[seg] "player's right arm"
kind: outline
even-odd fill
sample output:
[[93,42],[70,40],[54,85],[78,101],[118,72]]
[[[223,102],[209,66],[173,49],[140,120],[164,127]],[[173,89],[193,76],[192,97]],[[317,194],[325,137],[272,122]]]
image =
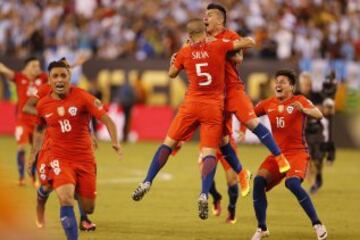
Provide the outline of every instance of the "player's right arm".
[[6,66],[2,63],[0,61],[0,73],[5,75],[7,79],[11,80],[14,79],[15,73],[16,72]]
[[39,152],[42,146],[44,135],[45,124],[42,122],[36,126],[33,133],[32,146],[31,148],[29,160],[27,162],[27,167],[26,165],[27,172],[31,177],[32,173],[31,174],[33,163],[35,162],[36,158],[36,156]]
[[25,104],[22,110],[25,113],[33,115],[37,115],[38,113],[36,109],[36,105],[39,99],[39,98],[33,96],[29,98]]
[[176,55],[172,57],[171,64],[170,68],[169,69],[168,74],[170,78],[175,78],[180,72],[184,67],[184,60],[183,53],[183,49],[181,49]]
[[245,48],[250,48],[255,47],[255,43],[256,43],[254,39],[250,37],[245,37],[238,40],[234,41],[233,42],[233,50],[239,50]]

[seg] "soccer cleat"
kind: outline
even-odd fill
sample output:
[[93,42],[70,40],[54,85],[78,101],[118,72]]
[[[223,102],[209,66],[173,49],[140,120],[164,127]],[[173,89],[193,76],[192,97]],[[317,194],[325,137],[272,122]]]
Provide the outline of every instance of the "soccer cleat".
[[266,238],[270,236],[270,232],[267,230],[265,230],[265,231],[260,228],[258,228],[252,237],[251,240],[260,240],[264,238]]
[[212,211],[213,215],[218,216],[220,216],[222,208],[221,210],[221,196],[219,199],[215,200],[214,199]]
[[151,184],[150,182],[143,182],[145,183],[140,183],[138,187],[135,190],[132,195],[132,199],[135,201],[140,201],[146,193],[150,190]]
[[199,217],[203,220],[207,219],[208,217],[208,201],[207,197],[205,193],[201,193],[199,198],[198,201],[198,205]]
[[95,231],[96,229],[96,224],[91,222],[89,219],[84,219],[80,221],[80,223],[79,227],[80,231],[87,231],[87,232],[91,231]]
[[319,224],[317,224],[313,226],[314,229],[316,233],[317,237],[318,240],[324,240],[326,239],[328,235],[325,225]]
[[291,167],[288,161],[284,155],[282,154],[281,154],[277,156],[276,155],[275,159],[278,165],[280,173],[285,173],[289,170],[290,170]]
[[251,172],[250,171],[246,169],[242,169],[242,170],[239,174],[239,179],[241,190],[241,196],[243,197],[247,196],[250,192],[250,183],[252,176]]
[[226,220],[224,221],[227,223],[231,224],[235,224],[237,221],[235,214],[235,208],[228,207],[228,216]]

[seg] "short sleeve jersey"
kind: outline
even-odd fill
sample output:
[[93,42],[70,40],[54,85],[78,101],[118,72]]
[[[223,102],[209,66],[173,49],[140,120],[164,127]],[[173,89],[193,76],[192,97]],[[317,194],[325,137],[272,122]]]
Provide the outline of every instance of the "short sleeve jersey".
[[[234,63],[229,59],[226,60],[225,69],[225,78],[226,88],[231,88],[240,84],[243,84],[242,80],[240,79],[239,74],[236,67],[236,64]],[[218,39],[227,39],[233,41],[241,39],[241,37],[235,32],[228,29],[225,29],[225,30],[215,36]]]
[[304,134],[304,130],[306,122],[306,115],[302,113],[290,105],[296,101],[300,102],[304,108],[310,108],[315,107],[308,99],[301,95],[296,95],[285,101],[281,101],[275,97],[270,98],[266,100],[259,102],[255,108],[255,113],[259,116],[267,114],[270,121],[273,135],[280,148],[283,152],[297,150],[307,150],[307,145],[305,141]]
[[50,94],[44,97],[38,102],[37,107],[39,117],[46,123],[48,136],[52,141],[50,148],[51,148],[51,156],[55,159],[60,159],[73,162],[93,162],[94,160],[93,151],[91,146],[92,144],[89,129],[89,122],[91,115],[99,119],[106,113],[100,101],[96,98],[82,89],[75,87],[71,87],[69,94],[63,99],[54,99]]
[[224,90],[225,84],[224,80],[225,66],[225,59],[227,52],[233,50],[233,42],[228,40],[218,40],[203,42],[189,45],[181,49],[178,53],[174,64],[177,69],[185,69],[189,82],[188,89],[186,94],[185,101],[192,101],[208,103],[216,103],[223,104],[224,96]]
[[33,116],[22,112],[22,110],[25,104],[30,97],[35,96],[38,92],[39,87],[44,84],[48,82],[48,77],[46,73],[41,73],[36,79],[32,80],[30,80],[27,76],[20,72],[16,72],[13,79],[12,80],[16,85],[17,94],[18,98],[17,115],[17,119],[26,122],[30,121],[33,122],[37,119]]

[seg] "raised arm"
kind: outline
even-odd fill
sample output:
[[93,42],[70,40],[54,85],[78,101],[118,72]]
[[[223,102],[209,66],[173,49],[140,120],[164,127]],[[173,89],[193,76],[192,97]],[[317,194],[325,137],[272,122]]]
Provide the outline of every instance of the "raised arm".
[[234,41],[233,40],[233,44],[234,50],[239,50],[243,48],[250,48],[255,47],[256,42],[255,41],[253,38],[249,37],[245,37],[238,40]]
[[13,79],[15,75],[15,71],[14,71],[6,66],[1,62],[0,63],[0,73],[5,75],[7,79],[11,80]]

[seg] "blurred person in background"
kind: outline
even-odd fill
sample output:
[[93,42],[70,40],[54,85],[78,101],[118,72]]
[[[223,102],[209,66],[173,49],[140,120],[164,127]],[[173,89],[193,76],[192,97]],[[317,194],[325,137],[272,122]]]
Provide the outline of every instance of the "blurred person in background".
[[[32,134],[37,120],[35,116],[21,112],[23,108],[29,98],[36,95],[38,92],[39,87],[47,83],[48,79],[47,74],[40,69],[40,60],[36,58],[32,57],[25,60],[23,69],[19,73],[9,68],[0,62],[0,74],[2,74],[9,80],[15,82],[18,99],[16,117],[15,138],[18,144],[16,157],[19,175],[18,184],[21,186],[25,184],[25,159],[26,147],[28,144],[32,144]],[[34,172],[33,174],[33,183],[35,183]]]
[[129,81],[126,81],[118,90],[118,101],[122,108],[124,115],[123,137],[122,139],[123,143],[128,141],[128,136],[130,128],[132,110],[134,105],[137,101],[135,92],[133,86],[130,85]]
[[315,92],[312,88],[312,76],[307,72],[302,72],[299,77],[299,93],[307,97],[322,112],[325,118],[321,120],[312,118],[308,118],[305,129],[305,135],[308,146],[311,159],[310,172],[310,177],[312,184],[310,191],[312,193],[316,193],[320,189],[323,184],[323,177],[322,175],[324,158],[327,156],[327,160],[331,163],[335,160],[335,147],[331,137],[331,126],[330,121],[335,112],[335,105],[333,99],[328,97],[326,93],[327,89],[327,85],[321,92]]

